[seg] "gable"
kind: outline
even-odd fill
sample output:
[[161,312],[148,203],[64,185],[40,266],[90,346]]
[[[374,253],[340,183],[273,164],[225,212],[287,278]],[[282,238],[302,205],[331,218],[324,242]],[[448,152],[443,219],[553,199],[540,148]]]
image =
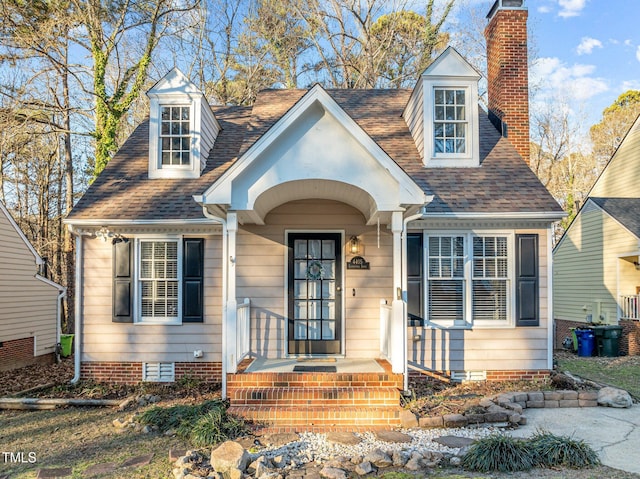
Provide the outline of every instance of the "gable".
[[[319,85],[312,89],[251,146],[225,174],[207,190],[201,199],[205,204],[225,205],[229,210],[244,211],[258,211],[261,216],[267,213],[267,209],[278,206],[275,195],[269,192],[276,188],[283,191],[283,185],[293,186],[295,182],[307,182],[304,188],[296,188],[300,192],[294,197],[289,193],[284,195],[289,199],[321,198],[330,197],[337,184],[342,184],[347,194],[341,199],[361,210],[368,220],[378,211],[400,210],[404,205],[423,205],[426,198],[422,190],[387,154]],[[257,205],[260,197],[270,199],[268,204]],[[363,203],[362,194],[369,196],[369,201]],[[368,203],[367,208],[363,208],[364,203]]]
[[640,197],[640,191],[637,186],[640,182],[640,115],[634,123],[616,151],[611,158],[609,162],[596,181],[589,194],[590,197],[606,197],[629,198],[636,198]]
[[2,202],[0,202],[0,237],[6,249],[8,243],[12,244],[21,255],[32,255],[36,265],[40,265],[43,264],[43,260],[28,240]]
[[461,56],[454,47],[449,46],[441,55],[436,58],[423,73],[422,76],[435,77],[449,77],[469,78],[479,80],[482,76]]

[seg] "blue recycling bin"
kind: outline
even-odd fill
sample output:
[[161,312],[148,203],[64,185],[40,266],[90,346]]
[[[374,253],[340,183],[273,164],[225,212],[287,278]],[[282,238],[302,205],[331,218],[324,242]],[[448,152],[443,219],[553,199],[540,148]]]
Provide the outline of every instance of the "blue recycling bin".
[[595,349],[595,335],[593,329],[576,329],[575,333],[578,340],[578,356],[585,357],[592,357]]

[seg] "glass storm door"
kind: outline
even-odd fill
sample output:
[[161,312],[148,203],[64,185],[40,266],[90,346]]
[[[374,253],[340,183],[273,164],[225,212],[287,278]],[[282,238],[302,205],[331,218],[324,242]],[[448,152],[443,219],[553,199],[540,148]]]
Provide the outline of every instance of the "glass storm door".
[[334,233],[290,233],[288,241],[289,256],[288,267],[288,304],[288,354],[315,355],[340,354],[341,333],[342,289],[341,235]]

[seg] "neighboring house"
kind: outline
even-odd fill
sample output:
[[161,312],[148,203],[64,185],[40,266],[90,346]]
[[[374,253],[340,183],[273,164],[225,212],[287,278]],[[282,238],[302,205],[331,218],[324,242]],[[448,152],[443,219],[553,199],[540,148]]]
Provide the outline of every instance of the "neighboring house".
[[487,26],[490,116],[478,106],[478,73],[452,48],[447,49],[421,76],[414,90],[325,90],[319,84],[308,90],[269,90],[260,92],[253,107],[212,106],[180,71],[174,69],[150,90],[150,119],[138,127],[66,219],[77,236],[79,262],[77,319],[82,377],[108,381],[174,380],[185,374],[220,382],[235,411],[259,420],[306,424],[397,424],[399,391],[407,387],[408,370],[443,372],[461,378],[533,378],[547,375],[552,367],[550,306],[551,224],[564,213],[527,166],[529,151],[526,10],[519,1],[509,0],[507,7],[496,1]]
[[1,201],[0,202],[0,271],[0,371],[5,371],[40,362],[53,362],[56,342],[59,342],[60,326],[60,303],[65,293],[65,288],[43,277],[39,273],[43,260],[27,239]]
[[554,250],[554,313],[556,321],[556,347],[561,347],[562,339],[570,335],[570,328],[585,326],[587,322],[618,324],[624,328],[619,348],[622,354],[640,354],[640,188],[640,116],[633,125],[592,188],[583,206]]

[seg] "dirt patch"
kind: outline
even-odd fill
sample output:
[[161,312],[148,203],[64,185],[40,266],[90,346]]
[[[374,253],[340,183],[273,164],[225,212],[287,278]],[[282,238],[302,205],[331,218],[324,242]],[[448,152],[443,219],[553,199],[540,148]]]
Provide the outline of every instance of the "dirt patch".
[[73,358],[64,358],[61,363],[48,365],[42,364],[33,365],[9,371],[0,372],[0,397],[8,396],[30,388],[52,384],[63,384],[68,382],[73,378],[74,372]]

